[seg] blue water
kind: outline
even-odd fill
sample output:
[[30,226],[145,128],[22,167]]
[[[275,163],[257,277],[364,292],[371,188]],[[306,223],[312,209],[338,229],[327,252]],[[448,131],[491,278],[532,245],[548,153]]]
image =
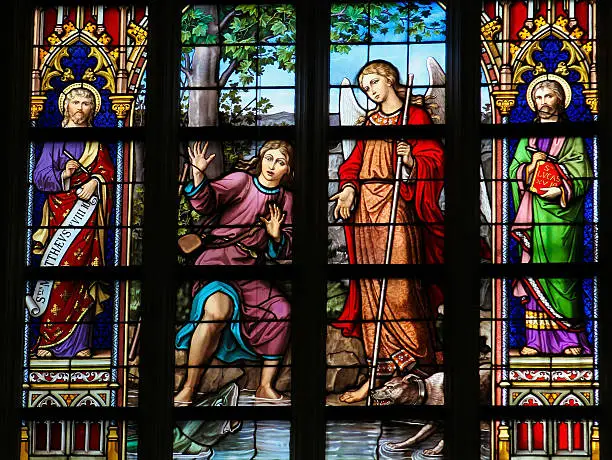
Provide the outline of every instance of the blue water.
[[215,460],[220,459],[228,460],[245,459],[276,460],[290,459],[290,421],[245,421],[239,431],[228,435],[212,448],[213,453],[210,458]]

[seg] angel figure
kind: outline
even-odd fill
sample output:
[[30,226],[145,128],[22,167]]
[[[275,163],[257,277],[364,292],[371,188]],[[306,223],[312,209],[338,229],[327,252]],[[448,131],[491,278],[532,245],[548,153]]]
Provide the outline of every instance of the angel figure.
[[[357,141],[339,169],[339,192],[329,199],[336,202],[334,216],[344,220],[349,263],[364,264],[382,264],[385,259],[385,245],[392,208],[396,205],[396,219],[390,264],[442,263],[443,259],[443,215],[440,203],[444,174],[444,155],[442,143],[433,139],[412,139],[397,141],[372,139]],[[362,337],[369,362],[373,362],[373,351],[376,345],[378,349],[376,376],[384,379],[416,367],[435,365],[434,332],[426,318],[433,318],[443,300],[441,290],[435,285],[426,286],[416,279],[389,279],[384,301],[382,331],[375,345],[375,331],[381,284],[377,279],[351,280],[345,306],[335,325],[347,336]],[[363,119],[364,126],[415,124],[432,124],[432,118],[426,109],[410,102],[409,88],[400,84],[399,72],[395,66],[384,60],[367,62],[358,75],[358,82],[361,89],[375,105],[374,109],[359,117],[359,106],[349,88],[350,96],[341,95],[341,122]],[[361,386],[340,396],[341,402],[352,403],[366,399],[369,387],[368,381]],[[398,156],[402,158],[401,169],[400,199],[395,203],[392,198],[395,173],[394,168]],[[430,69],[438,64],[433,60],[429,60]],[[443,75],[438,65],[436,76]]]

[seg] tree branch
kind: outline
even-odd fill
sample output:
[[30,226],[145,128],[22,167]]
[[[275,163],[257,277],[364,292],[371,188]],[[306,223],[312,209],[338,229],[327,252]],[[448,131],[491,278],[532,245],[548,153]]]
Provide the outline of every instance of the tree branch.
[[237,68],[238,63],[237,60],[233,60],[228,67],[222,74],[220,77],[219,82],[219,87],[224,87],[230,77]]
[[226,27],[233,18],[235,16],[236,12],[237,11],[233,10],[231,12],[226,15],[224,19],[220,22],[218,27],[220,33],[223,29],[227,28]]

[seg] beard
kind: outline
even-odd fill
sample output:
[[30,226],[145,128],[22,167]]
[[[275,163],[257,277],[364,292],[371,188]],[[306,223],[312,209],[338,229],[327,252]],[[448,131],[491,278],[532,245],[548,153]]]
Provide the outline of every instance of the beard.
[[71,114],[70,113],[70,118],[71,122],[77,125],[81,125],[86,123],[85,115],[82,111],[78,111]]
[[558,108],[545,104],[538,108],[538,117],[546,119],[550,118],[559,114]]

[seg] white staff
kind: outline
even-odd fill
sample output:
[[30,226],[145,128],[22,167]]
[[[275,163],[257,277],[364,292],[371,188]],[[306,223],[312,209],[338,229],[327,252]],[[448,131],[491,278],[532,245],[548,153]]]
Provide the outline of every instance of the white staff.
[[[366,405],[370,406],[372,402],[370,391],[374,388],[377,368],[381,334],[383,313],[388,282],[388,278],[382,278],[377,315],[373,354],[372,359],[372,369],[369,382]],[[390,264],[397,211],[399,197],[401,173],[402,161],[402,157],[397,155],[395,178],[393,186],[393,192],[391,213],[389,221],[389,229],[387,237],[384,262],[385,265]],[[409,110],[409,103],[411,95],[411,90],[413,82],[413,74],[409,74],[408,79],[402,123],[402,125],[407,125]]]

